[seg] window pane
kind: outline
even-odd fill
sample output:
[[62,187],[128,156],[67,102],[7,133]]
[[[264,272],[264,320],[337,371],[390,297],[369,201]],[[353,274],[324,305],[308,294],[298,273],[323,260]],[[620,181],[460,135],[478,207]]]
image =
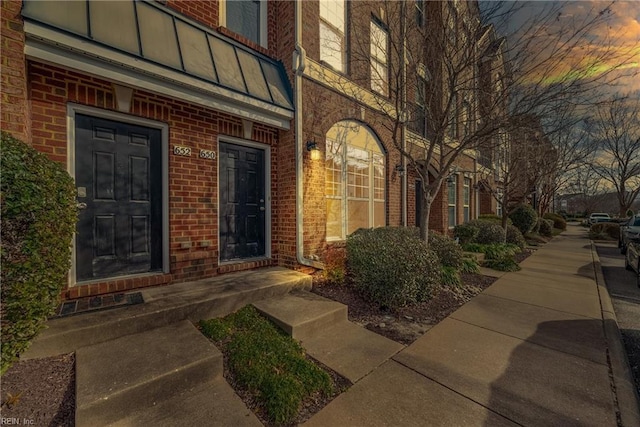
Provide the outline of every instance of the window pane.
[[355,147],[347,146],[347,165],[348,197],[359,198],[370,198],[369,191],[369,152]]
[[386,65],[378,62],[372,59],[371,66],[371,86],[372,90],[385,95],[387,94],[387,84],[388,78],[387,73],[388,71]]
[[319,0],[320,14],[320,18],[326,21],[342,33],[344,33],[344,0]]
[[176,25],[185,71],[200,77],[211,80],[217,81],[217,77],[214,70],[205,32],[176,19]]
[[348,223],[347,234],[350,234],[360,228],[370,228],[371,226],[369,220],[369,202],[365,200],[366,201],[356,200],[348,200]]
[[371,47],[370,49],[371,57],[376,59],[381,62],[386,64],[387,52],[387,35],[386,31],[373,21],[371,23]]
[[325,62],[338,71],[343,71],[344,66],[343,65],[343,41],[344,37],[343,34],[338,32],[334,29],[321,21],[320,24],[320,59]]
[[227,16],[227,28],[239,34],[256,43],[260,42],[259,38],[260,30],[260,2],[257,0],[235,0],[226,2]]
[[90,7],[91,30],[93,39],[113,47],[135,54],[140,54],[139,49],[137,29],[137,25],[135,19],[133,2],[99,2],[91,2]]
[[455,205],[457,197],[456,196],[456,184],[455,179],[456,179],[455,175],[450,178],[454,181],[448,183],[448,204],[453,205]]
[[448,211],[448,226],[450,227],[454,227],[456,224],[456,207],[454,206],[449,206]]
[[342,235],[343,214],[342,211],[342,199],[334,199],[328,198],[326,201],[327,218],[326,225],[326,239],[341,239],[345,236]]
[[343,189],[342,174],[342,157],[343,153],[336,150],[340,145],[331,141],[327,141],[327,146],[325,168],[325,189],[327,196],[336,196],[341,197],[343,194],[342,187]]
[[375,155],[373,156],[374,176],[374,200],[384,200],[385,188],[385,179],[384,158],[381,156]]
[[468,206],[465,206],[463,210],[464,218],[464,222],[468,222],[470,220],[469,216],[470,210]]

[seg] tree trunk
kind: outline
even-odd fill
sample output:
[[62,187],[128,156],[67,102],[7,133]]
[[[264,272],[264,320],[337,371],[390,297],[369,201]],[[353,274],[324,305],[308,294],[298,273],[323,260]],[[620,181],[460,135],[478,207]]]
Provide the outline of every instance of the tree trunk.
[[421,239],[427,243],[428,246],[429,225],[430,211],[432,203],[432,199],[429,192],[426,189],[421,201],[422,207],[421,211],[420,224],[420,235]]

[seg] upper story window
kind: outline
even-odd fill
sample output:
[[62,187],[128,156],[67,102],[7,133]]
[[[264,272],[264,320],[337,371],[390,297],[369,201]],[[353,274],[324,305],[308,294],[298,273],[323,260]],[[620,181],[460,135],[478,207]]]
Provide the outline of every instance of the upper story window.
[[386,225],[385,208],[385,194],[386,180],[385,155],[377,138],[367,126],[351,121],[343,121],[336,124],[327,132],[326,139],[325,187],[326,197],[326,240],[344,240],[346,236],[360,228],[380,227]]
[[377,22],[372,19],[370,26],[370,50],[371,72],[371,89],[383,95],[388,95],[388,32]]
[[322,0],[319,2],[320,12],[320,60],[325,62],[336,70],[343,72],[345,67],[345,5],[344,0]]
[[471,193],[471,179],[466,177],[465,176],[463,184],[463,222],[468,222],[470,219],[470,215]]
[[448,227],[451,228],[455,227],[457,224],[457,211],[456,207],[457,203],[457,175],[453,174],[447,179],[448,211]]
[[266,47],[267,45],[267,12],[266,1],[258,0],[227,0],[221,3],[225,11],[221,15],[221,25],[225,26],[230,30],[245,37],[257,44]]
[[458,106],[458,98],[457,93],[453,93],[451,96],[449,110],[449,124],[448,122],[449,127],[448,131],[449,135],[452,139],[457,139],[459,136],[459,120],[458,113],[459,115]]

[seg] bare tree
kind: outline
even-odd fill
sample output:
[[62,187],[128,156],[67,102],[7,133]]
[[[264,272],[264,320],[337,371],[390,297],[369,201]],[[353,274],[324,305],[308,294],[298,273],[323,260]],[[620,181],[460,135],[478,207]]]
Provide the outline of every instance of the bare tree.
[[632,98],[626,97],[616,97],[600,105],[591,124],[591,134],[598,147],[591,161],[593,171],[615,189],[619,205],[619,213],[623,218],[640,192],[640,100],[637,96]]
[[[585,105],[592,101],[593,88],[629,59],[611,48],[611,39],[595,46],[590,30],[608,20],[609,8],[593,9],[580,19],[568,18],[564,23],[561,6],[553,2],[534,3],[535,9],[527,2],[486,2],[486,8],[481,10],[477,1],[462,2],[394,1],[375,2],[359,1],[350,3],[352,21],[349,56],[349,80],[369,89],[365,92],[354,90],[346,83],[342,89],[364,104],[373,105],[387,117],[380,123],[392,136],[390,142],[422,183],[422,192],[420,225],[422,239],[427,240],[431,207],[443,184],[461,158],[481,152],[491,153],[500,145],[502,136],[509,130],[512,122],[534,114],[541,118],[556,116],[567,107],[558,100]],[[607,72],[593,74],[593,68],[605,62],[612,65]],[[371,19],[373,9],[381,21]],[[517,31],[513,31],[514,20],[518,20]]]

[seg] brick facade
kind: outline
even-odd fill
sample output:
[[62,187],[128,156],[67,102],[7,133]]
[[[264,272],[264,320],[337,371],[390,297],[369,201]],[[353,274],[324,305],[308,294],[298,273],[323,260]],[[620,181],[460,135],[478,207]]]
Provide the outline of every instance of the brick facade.
[[[171,148],[177,145],[191,148],[194,153],[202,149],[217,151],[219,137],[246,138],[245,129],[241,117],[134,87],[130,111],[117,114],[154,121],[167,126],[169,147],[167,171],[169,182],[168,199],[169,247],[169,274],[151,274],[74,284],[63,292],[63,298],[74,298],[199,279],[233,271],[276,265],[307,271],[312,269],[300,264],[297,257],[297,226],[296,145],[302,152],[302,254],[309,260],[322,260],[328,246],[341,246],[340,242],[326,243],[327,206],[325,188],[325,141],[327,133],[336,123],[347,120],[363,124],[379,141],[385,156],[385,224],[391,226],[403,226],[403,197],[406,197],[407,226],[416,226],[416,174],[409,169],[401,173],[395,168],[402,163],[387,117],[373,107],[306,74],[301,78],[302,108],[302,135],[295,135],[293,119],[289,131],[253,122],[249,140],[269,147],[270,153],[271,235],[270,258],[219,264],[218,193],[218,161],[171,155]],[[19,1],[2,1],[2,128],[27,141],[54,160],[69,167],[68,138],[68,106],[75,105],[96,108],[106,112],[117,112],[114,82],[82,72],[33,60],[26,62],[24,55],[24,39]],[[164,5],[255,50],[282,62],[292,86],[295,79],[290,65],[295,43],[295,3],[291,1],[268,1],[267,6],[268,34],[267,47],[259,46],[220,26],[219,1],[167,0]],[[310,60],[320,63],[318,1],[301,2],[303,45]],[[431,205],[430,228],[442,232],[449,232],[446,183]],[[350,82],[370,92],[369,66],[352,58],[347,67]],[[359,10],[355,19],[368,28],[371,16],[385,20],[375,3],[362,3],[358,7],[368,7],[368,14]],[[317,141],[322,155],[321,160],[312,160],[305,149],[306,141]],[[462,155],[455,165],[461,172],[475,169],[475,159]],[[459,205],[457,223],[462,222],[463,175],[459,174],[458,189]],[[472,188],[470,211],[473,218],[476,210],[475,192]],[[361,37],[352,24],[348,38]],[[403,195],[402,184],[406,177],[408,190]]]

